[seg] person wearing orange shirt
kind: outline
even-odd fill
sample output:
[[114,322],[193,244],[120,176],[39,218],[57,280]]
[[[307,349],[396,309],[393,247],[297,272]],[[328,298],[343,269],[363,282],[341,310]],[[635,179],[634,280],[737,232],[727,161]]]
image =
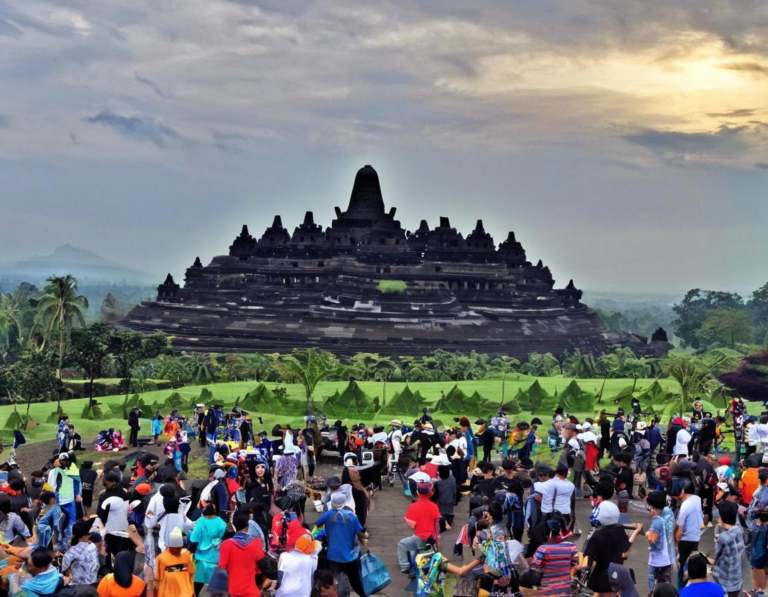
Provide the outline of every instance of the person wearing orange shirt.
[[131,551],[122,551],[116,556],[114,567],[114,573],[106,575],[99,584],[97,590],[99,597],[139,597],[144,593],[145,587],[145,582],[133,574],[135,559],[135,552]]
[[184,540],[181,529],[177,527],[169,535],[166,549],[156,559],[155,577],[158,588],[157,592],[158,596],[189,597],[195,597],[194,584],[194,574],[195,570],[192,555],[189,551],[183,548]]

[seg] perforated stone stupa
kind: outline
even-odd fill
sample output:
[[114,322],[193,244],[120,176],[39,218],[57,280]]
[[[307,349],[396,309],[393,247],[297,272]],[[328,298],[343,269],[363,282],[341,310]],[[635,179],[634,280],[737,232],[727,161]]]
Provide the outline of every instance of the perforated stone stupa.
[[666,347],[637,336],[610,334],[596,313],[580,302],[582,294],[572,282],[557,290],[550,270],[540,261],[533,266],[513,231],[498,247],[480,219],[466,237],[443,216],[432,229],[424,219],[414,232],[407,231],[395,217],[396,208],[386,209],[377,172],[368,164],[357,172],[347,210],[335,209],[335,217],[325,229],[310,210],[291,234],[278,215],[259,238],[253,237],[245,224],[225,255],[215,257],[205,266],[198,256],[187,271],[183,288],[169,275],[158,288],[157,300],[137,305],[121,323],[125,327],[146,332],[164,331],[171,336],[177,349],[216,352],[284,352],[303,347],[320,347],[340,354],[363,353],[423,355],[438,349],[500,353],[524,358],[531,352],[561,353],[576,348],[589,353],[603,353],[613,344],[631,345],[640,354],[652,354]]

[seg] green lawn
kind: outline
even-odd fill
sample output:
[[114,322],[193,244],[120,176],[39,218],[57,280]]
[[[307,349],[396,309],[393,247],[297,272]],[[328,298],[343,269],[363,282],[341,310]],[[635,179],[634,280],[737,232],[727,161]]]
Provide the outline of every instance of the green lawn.
[[[412,392],[419,391],[424,398],[426,406],[431,406],[439,399],[442,391],[447,394],[455,384],[468,395],[476,391],[492,403],[500,402],[502,395],[502,381],[493,379],[459,382],[437,382],[409,383]],[[126,422],[119,418],[106,418],[102,420],[85,420],[80,417],[88,399],[75,399],[61,402],[63,409],[70,416],[85,442],[91,442],[99,430],[114,427],[127,431]],[[185,387],[175,390],[185,401],[198,397],[203,388],[208,388],[216,400],[230,407],[238,397],[242,398],[257,386],[257,382],[249,381]],[[24,433],[29,442],[55,439],[56,425],[45,421],[56,408],[55,403],[31,404],[30,414],[35,423]],[[301,423],[301,416],[282,416],[270,412],[252,413],[253,417],[262,416],[264,426],[256,424],[256,430],[269,429],[277,422],[295,425]],[[520,388],[526,391],[537,378],[514,374],[506,379],[505,400],[512,399]],[[349,382],[336,381],[320,383],[314,397],[319,402],[336,391],[343,392]],[[492,416],[497,408],[487,407],[476,412],[456,413],[437,413],[434,417],[445,424],[452,424],[452,417],[464,414],[472,418]],[[369,414],[345,416],[347,422],[386,422],[398,415],[407,422],[413,415],[381,414],[373,417]],[[573,380],[559,377],[538,379],[539,384],[549,393],[561,392]],[[611,379],[605,383],[604,396],[608,399],[634,384],[632,379]],[[283,385],[288,389],[288,399],[299,413],[304,402],[304,392],[300,385]],[[379,382],[360,382],[359,386],[369,396],[383,398],[384,386]],[[171,390],[145,392],[141,396],[146,403],[162,402],[172,394]],[[107,417],[113,417],[107,405],[122,404],[124,396],[110,396],[97,399]],[[583,390],[598,393],[603,383],[601,379],[576,380]],[[386,401],[391,400],[395,392],[402,391],[406,384],[402,382],[386,383]],[[13,412],[13,406],[0,406],[0,430]],[[653,384],[654,379],[637,380],[636,393]],[[676,391],[676,382],[669,380],[659,380],[665,390]],[[530,412],[510,417],[513,420],[531,420]],[[603,405],[595,404],[595,411],[602,407],[612,410],[613,404],[607,399]],[[149,421],[143,421],[143,435],[149,433]],[[551,412],[535,413],[546,422]],[[18,404],[18,410],[23,415],[26,411],[26,404]],[[4,430],[6,443],[11,430]],[[577,413],[588,417],[594,413]],[[268,383],[268,387],[272,388],[279,384]]]

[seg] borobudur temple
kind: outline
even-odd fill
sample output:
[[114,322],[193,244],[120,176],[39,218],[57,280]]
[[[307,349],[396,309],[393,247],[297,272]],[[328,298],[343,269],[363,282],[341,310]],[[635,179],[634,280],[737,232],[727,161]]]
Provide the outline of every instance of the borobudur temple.
[[560,354],[573,349],[595,354],[606,352],[613,344],[630,345],[639,355],[665,352],[669,345],[633,335],[609,332],[597,314],[580,302],[582,294],[571,281],[565,288],[555,289],[550,269],[539,262],[533,265],[512,231],[498,247],[480,219],[466,238],[444,216],[433,229],[424,219],[416,231],[406,231],[395,217],[396,208],[386,210],[377,173],[369,164],[358,170],[346,212],[335,207],[336,217],[327,228],[317,224],[311,211],[291,234],[278,216],[257,240],[244,225],[226,255],[218,256],[205,266],[198,257],[187,271],[183,288],[169,275],[158,288],[157,300],[138,304],[120,324],[126,328],[147,332],[163,331],[171,336],[175,349],[212,352],[287,352],[295,348],[318,347],[339,354],[370,352],[386,355],[424,355],[439,349],[504,354],[524,359],[531,352]]

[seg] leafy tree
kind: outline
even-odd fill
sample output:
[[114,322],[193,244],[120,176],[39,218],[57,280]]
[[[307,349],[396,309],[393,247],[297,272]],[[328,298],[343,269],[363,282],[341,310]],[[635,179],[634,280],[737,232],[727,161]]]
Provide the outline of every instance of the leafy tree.
[[313,414],[313,407],[314,393],[318,383],[324,380],[341,376],[343,368],[338,358],[332,353],[315,348],[308,349],[294,349],[290,355],[283,355],[276,364],[277,369],[284,381],[298,383],[302,385],[305,391],[308,415]]
[[27,400],[26,416],[23,423],[24,429],[28,426],[30,405],[34,401],[44,402],[61,395],[62,384],[56,373],[56,368],[52,363],[49,355],[35,351],[28,351],[22,354],[21,359],[9,367],[7,374],[9,394],[13,401],[15,411],[17,402],[21,397]]
[[560,362],[550,353],[542,354],[535,352],[529,354],[528,361],[520,367],[521,372],[530,375],[542,377],[546,377],[556,375],[560,370]]
[[681,302],[672,308],[678,317],[673,323],[676,335],[681,338],[683,345],[697,349],[701,347],[700,330],[709,313],[718,310],[740,311],[744,309],[744,302],[741,296],[735,293],[694,289],[689,291]]
[[756,337],[761,339],[764,337],[768,340],[768,282],[752,294],[750,301],[746,304],[751,315]]
[[88,327],[73,330],[67,358],[68,363],[80,369],[88,380],[88,396],[89,400],[86,412],[92,412],[94,388],[94,380],[99,377],[103,377],[105,369],[108,365],[110,353],[109,349],[110,339],[114,331],[112,327],[104,323],[94,323]]
[[725,373],[719,376],[719,381],[747,400],[763,402],[768,394],[768,348],[758,353],[746,356],[736,370]]
[[109,352],[113,356],[118,374],[126,393],[123,405],[123,417],[129,416],[126,407],[130,392],[134,368],[168,351],[168,340],[166,335],[161,333],[145,336],[139,332],[129,331],[118,331],[109,338]]
[[593,355],[588,353],[582,353],[580,349],[576,348],[563,360],[563,371],[565,375],[580,378],[592,378],[596,376],[597,365]]
[[278,355],[257,354],[250,354],[240,355],[243,361],[242,372],[247,376],[251,376],[257,381],[276,380],[274,363]]
[[161,354],[155,362],[155,371],[159,379],[166,379],[172,382],[175,386],[191,381],[191,374],[182,357],[170,354]]
[[748,343],[752,341],[752,328],[748,312],[719,309],[708,313],[698,333],[701,348],[714,345],[733,347],[738,343]]
[[120,318],[119,304],[117,298],[110,291],[102,301],[100,308],[100,317],[103,322],[110,323],[116,323]]

